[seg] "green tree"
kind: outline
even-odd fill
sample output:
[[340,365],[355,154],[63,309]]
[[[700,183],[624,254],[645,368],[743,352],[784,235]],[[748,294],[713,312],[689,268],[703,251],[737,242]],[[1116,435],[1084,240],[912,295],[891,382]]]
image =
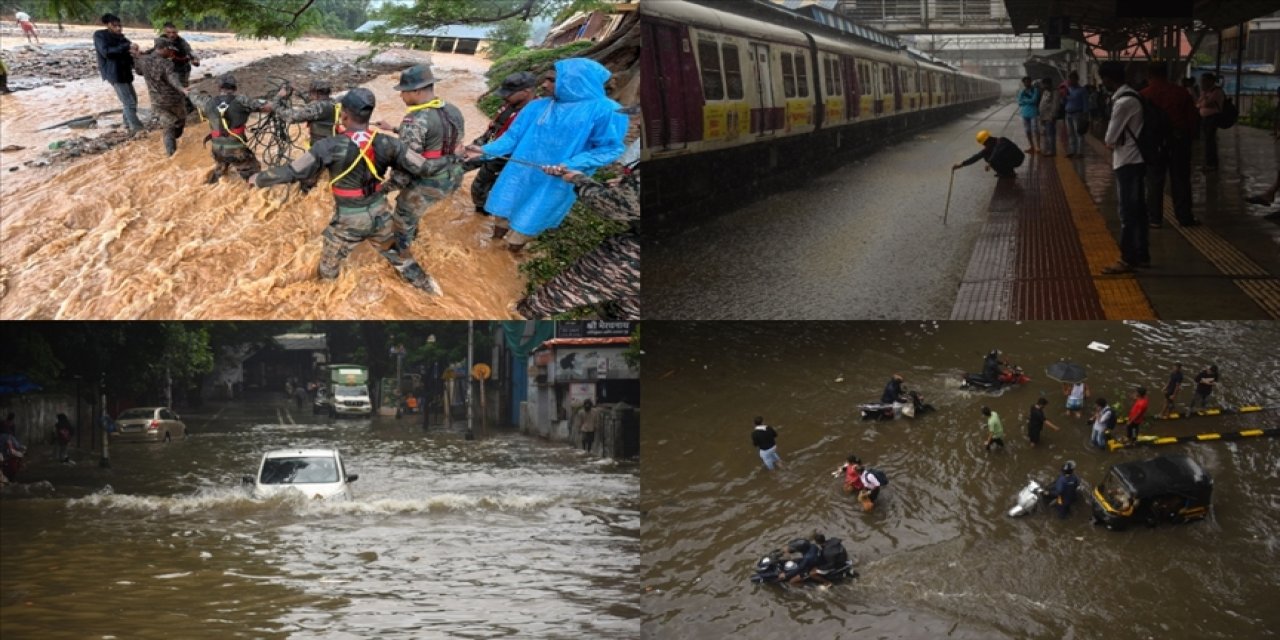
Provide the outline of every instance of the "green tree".
[[40,0],[32,6],[31,13],[42,19],[56,22],[59,30],[63,30],[63,23],[67,21],[95,21],[102,14],[94,14],[101,4],[90,0]]
[[522,50],[531,33],[531,27],[529,22],[515,18],[511,18],[498,23],[490,32],[490,55],[495,58],[500,58],[514,51]]

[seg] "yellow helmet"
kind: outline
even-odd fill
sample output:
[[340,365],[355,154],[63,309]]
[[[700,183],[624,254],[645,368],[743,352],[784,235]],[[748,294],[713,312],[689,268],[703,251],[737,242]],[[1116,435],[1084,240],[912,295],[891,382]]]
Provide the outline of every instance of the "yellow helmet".
[[978,144],[984,144],[990,138],[990,133],[986,130],[982,130],[977,133],[976,138]]

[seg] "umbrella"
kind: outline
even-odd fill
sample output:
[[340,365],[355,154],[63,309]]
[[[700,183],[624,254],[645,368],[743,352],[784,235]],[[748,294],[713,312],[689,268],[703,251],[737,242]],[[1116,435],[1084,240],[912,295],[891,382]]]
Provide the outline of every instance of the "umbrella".
[[1066,383],[1075,383],[1084,381],[1088,376],[1083,366],[1063,360],[1050,365],[1046,370],[1046,374],[1049,378]]

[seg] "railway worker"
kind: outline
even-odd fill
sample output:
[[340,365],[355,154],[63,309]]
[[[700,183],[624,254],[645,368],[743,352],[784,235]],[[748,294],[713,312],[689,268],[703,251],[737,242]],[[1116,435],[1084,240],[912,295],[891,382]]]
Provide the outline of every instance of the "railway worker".
[[609,238],[518,303],[517,310],[528,319],[545,318],[581,307],[603,303],[614,303],[620,320],[640,320],[640,238],[639,233],[640,207],[639,203],[640,179],[638,167],[639,139],[628,148],[622,175],[606,184],[594,180],[582,173],[555,167],[544,169],[551,175],[557,175],[573,185],[578,198],[602,217],[629,224],[629,230]]
[[977,143],[983,146],[982,150],[965,160],[953,166],[953,171],[981,160],[985,160],[987,165],[984,169],[988,171],[994,169],[998,178],[1015,177],[1014,169],[1022,164],[1025,156],[1015,143],[1006,138],[993,136],[986,130],[982,130],[977,133],[976,137]]
[[502,137],[481,147],[473,144],[467,148],[469,158],[509,156],[512,161],[500,175],[484,207],[495,217],[495,235],[505,237],[509,251],[519,252],[527,242],[546,230],[559,227],[577,197],[569,184],[541,171],[542,166],[557,166],[587,175],[618,158],[625,149],[623,141],[629,124],[628,118],[618,112],[621,105],[605,96],[605,84],[611,74],[602,64],[586,58],[568,58],[555,62],[555,97],[535,100],[525,106],[522,114]]
[[173,59],[177,53],[167,41],[159,42],[154,50],[146,54],[135,54],[134,68],[145,80],[151,100],[152,112],[159,120],[164,130],[163,144],[167,155],[172,156],[176,151],[176,141],[183,133],[187,114],[186,103],[187,99],[178,73],[174,70]]
[[1112,93],[1112,111],[1104,141],[1107,148],[1112,151],[1112,164],[1116,182],[1121,226],[1120,248],[1122,256],[1116,264],[1103,269],[1102,274],[1120,274],[1132,272],[1135,267],[1150,265],[1147,216],[1145,203],[1144,180],[1146,169],[1137,141],[1143,127],[1143,109],[1137,93],[1126,81],[1126,64],[1118,61],[1106,61],[1100,65],[1099,74],[1104,84]]
[[331,280],[338,276],[342,260],[362,241],[370,241],[401,275],[414,286],[435,295],[440,295],[440,288],[414,259],[407,248],[401,248],[396,241],[391,211],[381,188],[391,168],[421,177],[439,173],[444,165],[456,162],[451,155],[427,160],[393,136],[379,136],[368,124],[376,103],[374,95],[367,89],[357,88],[348,92],[341,101],[342,134],[323,139],[293,162],[253,176],[249,181],[252,186],[263,187],[300,181],[316,174],[325,167],[333,177],[329,182],[334,194],[335,213],[323,235],[324,243],[318,272],[322,279]]
[[[338,122],[340,109],[339,103],[330,97],[331,86],[328,80],[313,80],[309,86],[306,104],[296,107],[289,107],[287,100],[294,90],[289,84],[282,85],[270,110],[285,123],[307,123],[309,138],[307,145],[308,150],[321,140],[341,133]],[[313,189],[319,178],[319,174],[300,183],[301,190],[305,193]]]
[[159,48],[162,43],[166,43],[176,52],[172,59],[174,70],[178,73],[182,87],[188,87],[192,66],[200,66],[200,59],[195,55],[189,43],[179,35],[176,26],[171,22],[165,22],[162,28],[162,35],[155,40],[155,47]]
[[1037,149],[1038,122],[1041,93],[1038,87],[1034,86],[1030,77],[1022,77],[1023,89],[1017,93],[1017,102],[1028,140],[1030,146],[1024,151],[1028,153],[1035,153]]
[[[531,72],[518,72],[507,76],[495,93],[503,99],[503,106],[491,121],[484,134],[474,140],[471,144],[484,145],[502,136],[511,125],[520,110],[535,98],[537,79]],[[500,159],[485,161],[477,161],[474,165],[478,170],[472,181],[470,193],[476,214],[490,215],[483,207],[492,188],[507,161]]]
[[[454,158],[459,139],[464,132],[463,115],[457,107],[442,100],[434,94],[435,78],[429,65],[420,64],[409,68],[401,74],[399,83],[393,87],[408,108],[400,126],[394,127],[380,120],[376,126],[393,131],[410,150],[429,160]],[[407,249],[415,239],[420,218],[431,206],[456,190],[460,185],[464,170],[460,162],[448,162],[437,165],[438,171],[431,174],[414,177],[397,172],[392,178],[392,185],[401,189],[397,198],[394,214],[397,241],[402,250]]]
[[1193,226],[1200,223],[1192,214],[1191,164],[1192,144],[1198,125],[1198,113],[1193,99],[1184,89],[1168,81],[1168,62],[1156,61],[1148,65],[1148,86],[1139,93],[1168,116],[1171,130],[1159,162],[1151,162],[1147,168],[1145,177],[1146,209],[1150,228],[1161,228],[1163,218],[1163,202],[1166,173],[1176,218],[1181,226]]
[[229,169],[234,169],[242,179],[247,179],[260,171],[261,166],[245,137],[248,118],[253,112],[268,112],[271,108],[269,104],[258,105],[249,97],[237,94],[237,80],[230,73],[219,78],[219,94],[214,96],[201,92],[193,96],[188,95],[210,125],[212,141],[212,155],[216,164],[205,181],[209,184],[215,184]]

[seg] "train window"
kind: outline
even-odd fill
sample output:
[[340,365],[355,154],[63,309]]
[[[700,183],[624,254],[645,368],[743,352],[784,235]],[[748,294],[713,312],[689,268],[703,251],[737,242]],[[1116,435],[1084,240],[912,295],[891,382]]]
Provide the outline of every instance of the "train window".
[[842,63],[839,58],[832,57],[828,60],[832,69],[831,73],[834,81],[828,83],[828,89],[829,95],[836,96],[842,96],[844,93],[843,86]]
[[727,99],[740,100],[745,96],[737,44],[722,44],[724,73],[726,82]]
[[796,83],[795,72],[793,64],[792,54],[784,52],[780,54],[784,93],[784,97],[788,98],[792,98],[796,96]]
[[882,67],[882,89],[887,92],[891,90],[892,86],[892,74],[889,67],[887,65]]
[[719,100],[724,98],[724,86],[721,68],[720,52],[717,42],[706,40],[700,40],[698,44],[698,51],[701,68],[701,78],[705,100]]
[[809,93],[808,74],[807,74],[805,57],[801,54],[795,55],[796,81],[797,90],[800,97],[807,97]]

